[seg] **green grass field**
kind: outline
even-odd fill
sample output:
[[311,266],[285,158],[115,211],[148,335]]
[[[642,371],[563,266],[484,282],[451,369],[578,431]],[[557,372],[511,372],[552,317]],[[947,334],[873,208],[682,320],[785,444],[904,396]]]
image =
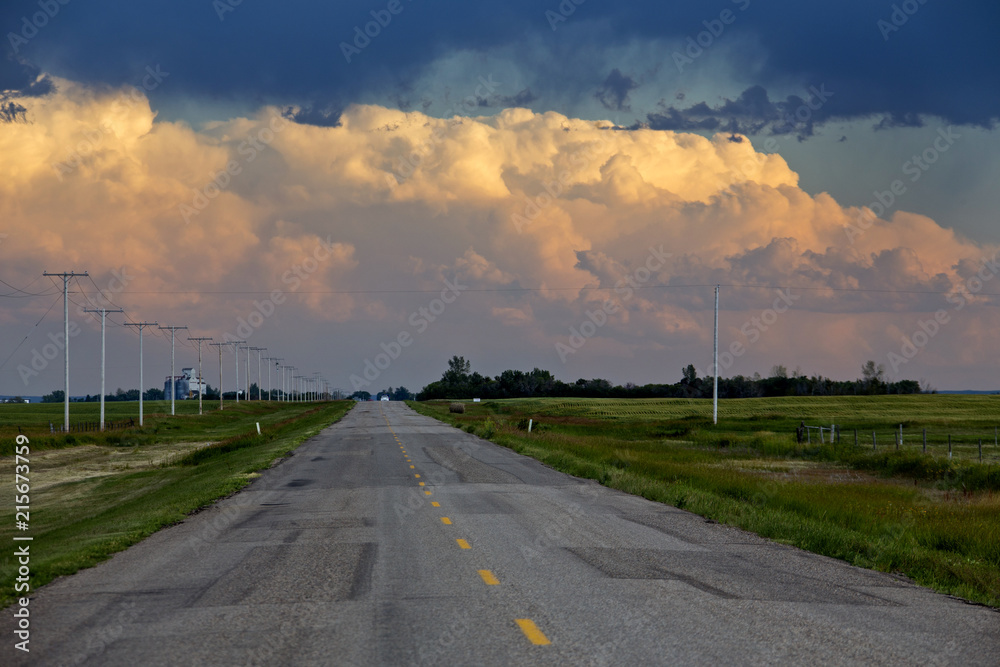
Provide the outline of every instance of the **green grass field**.
[[[144,401],[144,428],[97,432],[93,431],[64,434],[60,432],[63,421],[64,404],[0,404],[0,455],[12,454],[13,438],[20,432],[30,436],[33,450],[63,447],[81,444],[121,444],[123,439],[132,443],[177,442],[188,440],[214,440],[233,435],[248,424],[251,416],[263,426],[281,418],[285,410],[300,410],[302,406],[312,404],[265,401],[226,401],[222,411],[218,411],[218,401],[205,401],[203,405],[204,414],[199,417],[197,399],[175,402],[176,419],[170,415],[170,401]],[[106,423],[132,420],[138,425],[138,402],[116,402],[106,402]],[[95,423],[99,421],[99,403],[70,403],[70,418],[72,425],[84,422]],[[54,434],[50,429],[50,424],[57,430]]]
[[[49,405],[0,406],[0,434],[4,456],[0,496],[9,500],[0,506],[0,541],[10,545],[15,534],[32,536],[31,585],[33,590],[55,578],[93,565],[164,527],[182,521],[186,515],[242,488],[273,462],[325,427],[341,418],[353,405],[353,401],[318,403],[239,402],[197,416],[197,401],[178,402],[178,416],[169,416],[169,403],[147,403],[145,428],[105,433],[49,434],[48,423],[53,407]],[[15,530],[15,461],[12,453],[19,424],[29,436],[30,528],[26,533]],[[0,555],[0,607],[13,600],[16,568],[12,547]],[[137,403],[109,403],[115,414],[137,414]],[[86,415],[86,410],[98,404],[72,404],[73,414]],[[43,429],[30,430],[25,424],[45,424]],[[55,406],[56,416],[61,419],[62,404]],[[263,435],[257,436],[256,423],[260,424]]]
[[[681,400],[522,399],[465,404],[465,414],[449,413],[449,402],[409,403],[414,408],[537,459],[560,470],[750,530],[768,538],[870,568],[905,574],[920,584],[991,606],[1000,606],[1000,457],[992,440],[994,426],[1000,419],[1000,403],[996,397],[924,395],[912,396],[780,398],[720,401],[719,425],[711,422],[711,401]],[[794,432],[800,422],[841,426],[841,443],[797,443]],[[978,463],[978,439],[990,435],[982,464]],[[903,446],[896,450],[893,433],[903,423]],[[868,433],[868,440],[855,447],[853,429]],[[870,437],[873,429],[885,445],[873,452]],[[931,448],[923,454],[922,429],[928,429]],[[953,458],[947,458],[947,433],[953,437]],[[531,434],[526,431],[529,418],[534,421]]]

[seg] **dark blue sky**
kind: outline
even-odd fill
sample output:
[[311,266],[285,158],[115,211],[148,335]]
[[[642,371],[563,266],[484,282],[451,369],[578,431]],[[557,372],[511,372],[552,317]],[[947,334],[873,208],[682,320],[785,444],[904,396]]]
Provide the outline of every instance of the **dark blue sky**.
[[[499,57],[517,72],[517,87],[481,100],[481,114],[511,103],[583,116],[604,115],[669,129],[696,127],[698,123],[761,133],[783,132],[773,117],[796,108],[810,86],[824,85],[837,93],[810,116],[811,123],[870,116],[884,127],[920,124],[925,116],[937,116],[950,123],[991,127],[1000,115],[1000,46],[996,40],[1000,6],[993,2],[918,0],[896,3],[898,30],[891,30],[894,4],[864,0],[821,2],[746,0],[690,3],[573,1],[484,3],[400,0],[399,13],[348,63],[340,47],[377,12],[388,17],[384,1],[246,0],[232,8],[227,0],[94,1],[6,0],[0,10],[6,56],[0,70],[0,88],[24,90],[38,70],[91,84],[137,84],[146,66],[157,64],[170,73],[169,85],[149,93],[155,107],[168,97],[245,108],[265,103],[294,105],[307,109],[302,117],[322,122],[353,101],[444,110],[426,101],[436,94],[420,84],[429,78],[458,92],[466,82],[439,65],[451,57],[495,63]],[[723,26],[704,52],[680,71],[671,56],[704,30]],[[677,95],[694,81],[717,80],[716,96]],[[48,6],[53,16],[35,33],[23,24]],[[754,85],[759,105],[740,105],[740,96]],[[813,129],[802,125],[793,130],[807,136]],[[725,10],[730,23],[715,22]]]

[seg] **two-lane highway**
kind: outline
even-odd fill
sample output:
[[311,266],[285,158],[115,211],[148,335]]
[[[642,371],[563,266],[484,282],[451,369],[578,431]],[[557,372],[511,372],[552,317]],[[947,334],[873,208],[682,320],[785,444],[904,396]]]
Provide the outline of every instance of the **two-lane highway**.
[[[45,586],[32,601],[32,664],[190,665],[194,664],[395,665],[418,664],[924,664],[997,665],[1000,654],[1000,613],[934,593],[891,576],[863,570],[708,522],[695,515],[579,480],[392,403],[359,403],[344,419],[301,446],[289,460],[269,470],[244,491],[89,570]],[[3,663],[17,658],[8,641]]]

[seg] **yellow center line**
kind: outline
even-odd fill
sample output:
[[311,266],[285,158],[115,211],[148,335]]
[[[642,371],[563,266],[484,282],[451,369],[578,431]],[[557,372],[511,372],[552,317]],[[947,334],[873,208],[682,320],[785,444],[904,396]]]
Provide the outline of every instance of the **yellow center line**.
[[468,542],[464,539],[456,539],[456,541],[461,549],[471,549],[471,547]]
[[425,486],[425,483],[423,482],[419,482],[418,485],[421,486]]
[[432,501],[431,504],[434,507],[440,507],[440,503],[436,501]]
[[551,642],[538,628],[532,620],[528,619],[516,619],[514,620],[531,643],[538,645],[549,645]]
[[414,465],[410,465],[410,468],[413,469],[416,467]]
[[420,478],[420,475],[419,474],[415,474],[415,478]]
[[485,584],[490,585],[499,585],[499,581],[493,574],[490,570],[478,570],[478,572]]
[[425,495],[432,495],[432,492],[429,490],[425,490]]
[[446,525],[451,525],[452,521],[447,517],[441,517],[441,522]]

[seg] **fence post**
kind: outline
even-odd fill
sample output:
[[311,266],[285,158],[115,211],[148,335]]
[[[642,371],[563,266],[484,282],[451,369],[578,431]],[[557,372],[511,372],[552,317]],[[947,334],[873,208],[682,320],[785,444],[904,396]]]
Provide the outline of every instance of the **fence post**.
[[950,433],[948,436],[948,459],[952,459],[952,438]]
[[899,426],[899,431],[898,444],[897,449],[898,449],[902,446],[903,434],[903,426],[901,423]]
[[873,444],[873,451],[877,451],[877,442],[876,435],[875,431],[872,432]]
[[926,428],[924,429],[923,430],[923,443],[922,452],[926,455],[927,439],[927,432]]
[[978,453],[979,455],[979,462],[982,463],[982,439],[979,439]]
[[859,443],[858,442],[858,430],[854,428],[854,439],[855,447],[857,447]]

